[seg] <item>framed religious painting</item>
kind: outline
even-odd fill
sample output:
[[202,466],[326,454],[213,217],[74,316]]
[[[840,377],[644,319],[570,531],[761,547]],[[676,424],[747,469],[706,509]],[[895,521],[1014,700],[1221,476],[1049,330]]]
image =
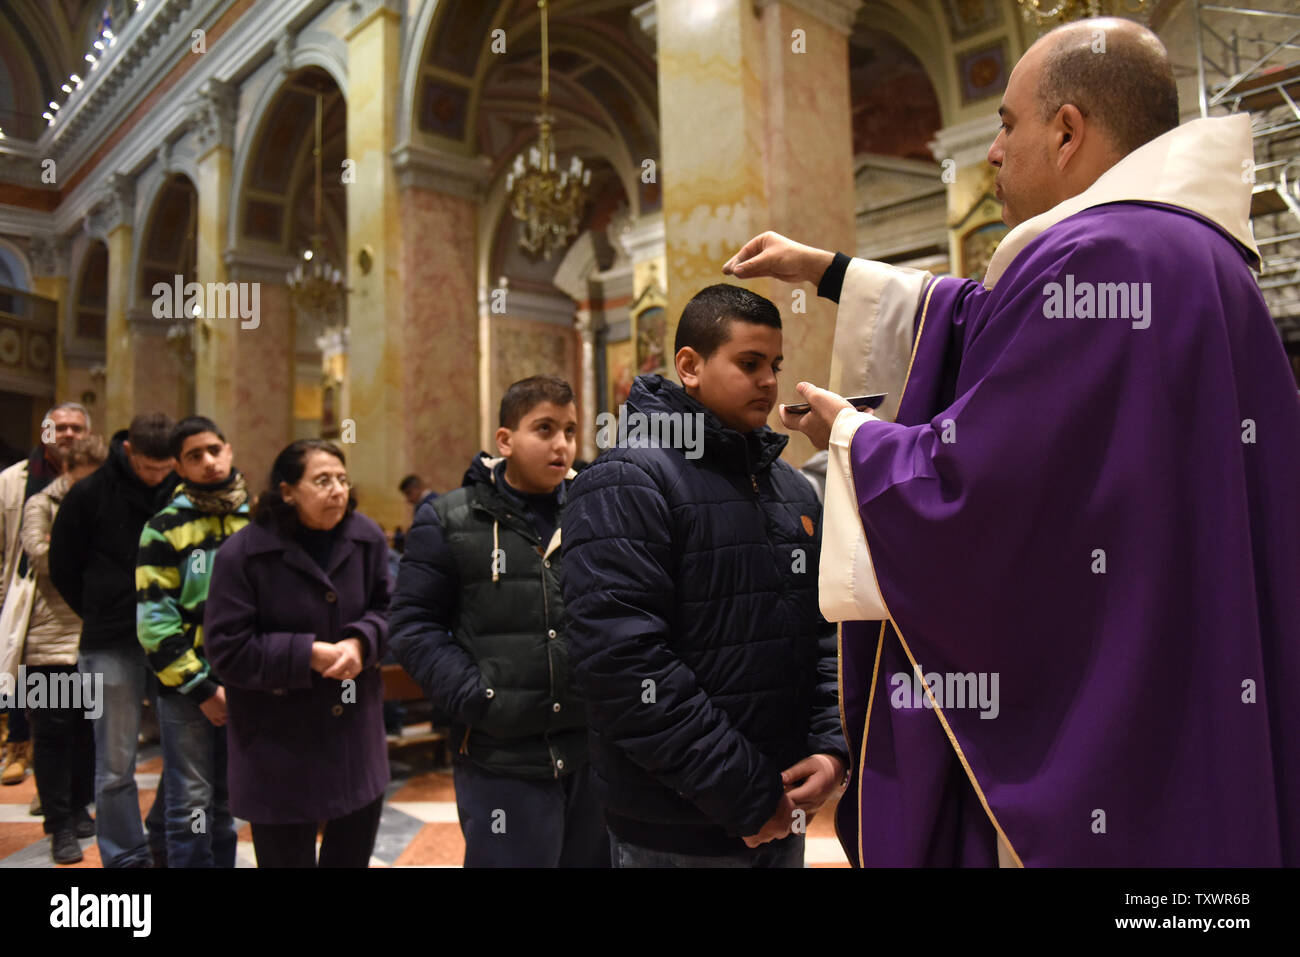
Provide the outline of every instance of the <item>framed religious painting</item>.
[[617,413],[619,406],[626,402],[636,373],[634,341],[630,338],[615,342],[606,343],[606,375],[607,391],[605,411]]
[[667,331],[666,295],[652,272],[649,283],[629,308],[632,338],[635,343],[635,360],[634,375],[653,374],[669,374],[666,339]]

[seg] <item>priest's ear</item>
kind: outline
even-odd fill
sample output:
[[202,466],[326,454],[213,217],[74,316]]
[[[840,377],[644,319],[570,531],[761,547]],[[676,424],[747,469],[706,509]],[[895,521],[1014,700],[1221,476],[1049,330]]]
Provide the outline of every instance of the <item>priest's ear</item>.
[[1087,122],[1080,110],[1075,105],[1067,103],[1060,108],[1052,122],[1051,141],[1054,151],[1054,160],[1059,172],[1064,173],[1071,162],[1079,156],[1086,138]]
[[675,366],[678,377],[683,387],[689,390],[699,388],[701,370],[706,361],[692,346],[684,346],[675,354]]

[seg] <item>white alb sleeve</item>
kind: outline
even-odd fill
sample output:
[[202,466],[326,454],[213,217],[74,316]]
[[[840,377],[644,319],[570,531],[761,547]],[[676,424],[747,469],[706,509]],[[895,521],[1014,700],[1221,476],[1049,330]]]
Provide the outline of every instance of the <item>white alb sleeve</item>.
[[889,616],[877,582],[871,555],[859,514],[850,452],[853,439],[859,428],[878,428],[884,424],[872,414],[845,408],[839,413],[832,428],[827,466],[819,572],[819,603],[822,614],[829,621],[883,620]]

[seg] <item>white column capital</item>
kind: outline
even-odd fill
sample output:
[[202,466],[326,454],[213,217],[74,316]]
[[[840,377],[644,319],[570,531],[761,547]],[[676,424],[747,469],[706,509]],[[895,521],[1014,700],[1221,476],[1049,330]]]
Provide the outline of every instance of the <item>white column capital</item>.
[[934,140],[927,144],[932,153],[939,162],[952,158],[960,168],[986,160],[988,151],[997,134],[1000,124],[1000,118],[994,113],[987,117],[983,117],[946,127],[937,131]]
[[53,234],[38,234],[31,237],[28,252],[34,277],[38,278],[68,276],[70,243],[67,238]]
[[393,149],[391,156],[399,190],[415,186],[473,200],[480,200],[491,173],[491,161],[485,156],[466,157],[407,142]]
[[190,117],[190,125],[195,130],[199,158],[218,145],[233,150],[238,98],[238,90],[233,84],[213,78],[204,82],[199,90]]

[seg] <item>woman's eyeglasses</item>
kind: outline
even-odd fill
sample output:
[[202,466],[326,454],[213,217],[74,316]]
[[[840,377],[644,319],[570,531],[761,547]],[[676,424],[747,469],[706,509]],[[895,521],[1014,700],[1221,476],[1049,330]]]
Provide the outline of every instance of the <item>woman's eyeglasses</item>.
[[313,479],[311,483],[315,488],[322,492],[328,492],[336,482],[340,485],[345,492],[349,490],[352,486],[350,479],[346,476],[334,476],[322,474]]

